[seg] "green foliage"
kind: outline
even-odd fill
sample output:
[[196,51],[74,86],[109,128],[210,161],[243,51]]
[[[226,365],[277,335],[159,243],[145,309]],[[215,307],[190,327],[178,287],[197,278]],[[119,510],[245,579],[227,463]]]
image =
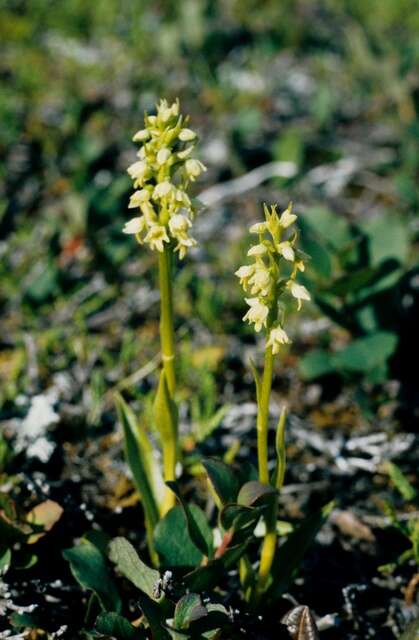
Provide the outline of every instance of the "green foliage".
[[398,215],[390,213],[383,216],[372,218],[357,225],[351,224],[324,208],[312,208],[307,211],[302,224],[302,241],[304,249],[311,254],[310,289],[315,291],[315,299],[320,309],[332,319],[350,332],[352,339],[348,346],[336,351],[316,349],[308,353],[300,360],[299,367],[300,373],[305,379],[310,380],[336,372],[348,377],[361,374],[370,382],[382,382],[388,375],[388,363],[397,349],[399,328],[397,321],[399,314],[396,292],[406,272],[409,249],[409,235],[406,225]]
[[159,572],[148,567],[139,557],[134,548],[129,541],[122,537],[119,537],[112,540],[109,547],[109,558],[114,563],[121,574],[129,580],[139,589],[152,599],[155,599],[155,585],[159,578]]
[[117,612],[121,611],[122,603],[115,585],[107,566],[105,558],[97,548],[90,542],[85,542],[77,546],[63,551],[63,556],[70,564],[71,571],[76,579],[82,587],[91,591],[96,595],[104,611],[112,611]]
[[[413,559],[417,566],[419,566],[419,518],[414,514],[406,520],[399,518],[393,503],[388,501],[384,503],[384,511],[390,522],[408,541],[410,546],[392,562],[379,567],[380,572],[393,572],[398,567]],[[388,462],[384,465],[383,469],[389,476],[392,483],[402,498],[407,502],[417,502],[418,494],[416,490],[402,471],[395,463]]]
[[149,544],[151,544],[152,533],[159,519],[159,512],[155,496],[156,492],[152,487],[153,480],[160,473],[153,462],[154,458],[152,447],[145,432],[137,422],[135,417],[132,411],[124,401],[120,395],[115,397],[119,420],[122,426],[124,436],[125,452],[126,458],[133,474],[133,478],[141,497],[145,513],[145,517],[148,534]]
[[[178,567],[194,567],[202,562],[204,555],[196,545],[190,536],[187,526],[186,526],[184,513],[181,507],[176,506],[169,511],[159,522],[154,533],[154,545],[159,557],[162,565],[169,568]],[[200,509],[196,505],[192,505],[188,508],[195,523],[203,522],[203,515]]]

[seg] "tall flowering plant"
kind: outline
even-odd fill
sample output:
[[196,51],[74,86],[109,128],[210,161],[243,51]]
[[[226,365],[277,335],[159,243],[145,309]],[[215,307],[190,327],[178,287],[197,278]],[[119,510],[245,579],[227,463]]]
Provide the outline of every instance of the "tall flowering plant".
[[[178,457],[177,415],[175,400],[176,385],[175,346],[173,308],[173,283],[172,266],[174,254],[183,259],[189,249],[197,244],[190,233],[197,206],[188,194],[190,186],[206,168],[193,154],[197,138],[196,133],[188,127],[188,117],[180,114],[179,100],[170,105],[166,100],[161,100],[154,115],[145,114],[144,127],[133,136],[133,141],[139,144],[138,159],[127,170],[133,182],[134,191],[130,198],[129,207],[138,213],[125,224],[122,232],[134,235],[138,243],[147,247],[158,254],[160,301],[160,332],[162,369],[154,406],[155,422],[161,437],[164,481],[169,482],[175,480]],[[166,488],[164,498],[160,503],[160,516],[173,506],[175,499],[174,493]]]
[[[287,295],[297,300],[297,309],[301,310],[302,302],[310,299],[307,289],[297,281],[298,273],[304,271],[304,256],[296,246],[298,235],[296,231],[289,233],[297,219],[290,204],[286,210],[278,214],[276,204],[270,207],[264,205],[264,220],[251,226],[250,233],[257,236],[257,242],[250,247],[247,253],[251,263],[242,266],[235,272],[245,293],[249,296],[245,298],[249,308],[243,319],[253,325],[256,332],[265,332],[265,348],[263,373],[261,378],[254,367],[254,374],[256,382],[258,408],[257,419],[258,480],[265,485],[273,484],[276,489],[280,489],[284,480],[285,462],[283,442],[285,422],[284,412],[278,425],[277,440],[278,463],[273,478],[269,477],[268,460],[268,433],[269,405],[272,381],[274,356],[280,352],[282,345],[290,342],[285,326],[285,309],[282,302]],[[266,533],[262,547],[256,598],[266,589],[276,548],[277,493],[276,493],[271,506],[265,517]]]

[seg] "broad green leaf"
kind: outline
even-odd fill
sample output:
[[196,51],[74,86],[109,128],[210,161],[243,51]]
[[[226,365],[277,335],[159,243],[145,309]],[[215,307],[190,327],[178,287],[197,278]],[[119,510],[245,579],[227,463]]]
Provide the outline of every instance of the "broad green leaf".
[[180,599],[176,605],[174,617],[173,621],[175,629],[181,630],[183,629],[187,629],[191,623],[204,617],[207,616],[208,613],[202,602],[201,595],[194,593],[188,593]]
[[161,440],[175,440],[177,431],[177,410],[175,405],[170,396],[168,388],[164,369],[162,369],[159,380],[159,383],[154,404],[154,416],[156,427],[160,435]]
[[207,458],[202,461],[215,491],[223,504],[235,502],[239,488],[238,482],[231,468],[222,461],[211,458]]
[[297,527],[294,530],[283,544],[277,549],[271,571],[272,582],[267,594],[271,600],[275,601],[288,589],[293,579],[294,574],[300,566],[305,554],[329,515],[334,505],[332,501],[326,505],[318,512],[308,517]]
[[195,545],[206,557],[211,558],[213,551],[213,535],[212,530],[207,521],[205,514],[199,507],[195,506],[193,511],[189,506],[182,495],[176,482],[168,482],[166,483],[175,494],[179,500],[183,511],[188,529],[189,535]]
[[133,626],[130,622],[120,615],[114,612],[108,613],[101,613],[98,617],[95,623],[95,629],[98,633],[115,638],[117,640],[138,640],[145,639],[146,637],[145,633]]
[[[154,532],[154,546],[160,558],[161,564],[165,567],[192,567],[200,564],[204,555],[193,542],[190,536],[188,529],[185,525],[185,519],[182,507],[176,506],[169,511],[159,522]],[[195,520],[201,517],[201,514],[198,515],[198,507],[191,505],[190,509]]]
[[378,332],[371,335],[353,340],[347,347],[338,352],[333,355],[333,361],[336,369],[349,371],[362,372],[371,370],[383,363],[392,355],[396,347],[398,339],[394,333],[386,332]]
[[138,436],[138,429],[134,414],[129,408],[121,396],[118,393],[115,397],[115,401],[119,419],[123,430],[124,440],[125,455],[133,475],[135,485],[140,494],[145,514],[149,535],[150,536],[159,519],[159,513],[150,483],[150,470],[147,460],[148,450],[144,448]]
[[246,536],[248,533],[248,528],[252,526],[256,526],[256,524],[263,512],[263,508],[258,508],[236,504],[229,503],[223,508],[220,514],[220,523],[223,529],[227,531],[232,529],[236,532],[240,532],[246,528]]
[[276,494],[276,489],[270,485],[264,484],[256,480],[248,482],[241,487],[237,499],[238,504],[244,506],[249,507],[254,506],[262,502],[266,502],[266,499]]
[[168,640],[169,635],[164,627],[166,619],[173,615],[173,607],[169,611],[167,601],[159,603],[156,602],[144,594],[140,594],[138,597],[138,603],[144,615],[151,630],[153,640]]
[[206,591],[216,587],[230,569],[234,567],[246,551],[250,541],[249,538],[246,542],[227,549],[221,557],[212,560],[206,565],[197,568],[183,577],[183,582],[191,591],[198,592]]
[[109,549],[109,556],[111,560],[116,566],[122,575],[132,582],[135,586],[151,598],[156,599],[154,595],[154,588],[160,577],[160,575],[158,571],[147,566],[140,558],[131,543],[125,537],[117,537],[110,542]]
[[276,459],[276,465],[273,478],[273,485],[279,490],[282,488],[284,481],[286,466],[285,430],[287,413],[285,406],[281,412],[277,427],[275,443]]
[[315,233],[321,237],[322,241],[333,249],[338,250],[342,250],[353,241],[349,224],[342,215],[332,212],[324,207],[311,207],[304,211],[304,221],[310,225]]
[[369,244],[370,262],[375,265],[389,258],[395,258],[400,264],[404,264],[407,259],[410,245],[409,230],[408,226],[402,217],[393,213],[387,213],[367,220],[361,223],[361,227],[368,236]]
[[120,612],[121,608],[121,602],[117,590],[106,565],[105,559],[98,549],[91,542],[87,542],[77,546],[63,551],[64,558],[69,562],[72,573],[81,586],[94,592],[98,598],[102,608],[106,611],[113,611]]
[[332,354],[319,349],[313,349],[303,356],[300,360],[298,365],[299,375],[305,380],[312,380],[332,373],[334,369]]

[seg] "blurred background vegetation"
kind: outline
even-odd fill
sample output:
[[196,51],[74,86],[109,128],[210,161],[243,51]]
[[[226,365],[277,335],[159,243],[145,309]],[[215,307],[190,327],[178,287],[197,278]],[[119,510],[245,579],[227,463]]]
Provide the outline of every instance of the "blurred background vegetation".
[[417,0],[200,0],[164,1],[2,0],[0,27],[0,152],[2,158],[0,196],[0,310],[0,410],[3,418],[25,414],[30,396],[52,387],[57,389],[68,424],[104,425],[114,420],[110,392],[118,386],[133,399],[147,396],[157,352],[158,309],[153,267],[154,258],[121,233],[131,185],[125,170],[136,153],[131,138],[159,97],[178,98],[201,137],[200,156],[209,169],[196,191],[228,181],[272,161],[293,162],[289,177],[276,177],[242,195],[228,195],[202,211],[196,232],[201,247],[180,267],[175,288],[179,335],[184,337],[180,367],[185,385],[193,395],[190,413],[196,440],[222,420],[221,404],[254,396],[246,361],[255,348],[252,332],[240,321],[245,310],[234,272],[244,259],[247,225],[259,219],[261,201],[277,201],[284,207],[291,198],[301,218],[302,243],[312,260],[304,278],[314,297],[301,318],[291,316],[289,331],[294,342],[279,364],[276,392],[321,426],[332,426],[337,419],[352,425],[378,416],[384,421],[399,418],[407,429],[418,415],[413,380],[408,364],[417,327],[419,273],[417,269],[419,134],[419,5]]

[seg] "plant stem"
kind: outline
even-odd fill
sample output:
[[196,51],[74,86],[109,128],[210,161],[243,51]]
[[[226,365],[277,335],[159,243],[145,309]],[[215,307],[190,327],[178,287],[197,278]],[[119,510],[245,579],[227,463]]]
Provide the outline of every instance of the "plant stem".
[[268,459],[268,430],[269,404],[272,380],[273,358],[272,349],[268,346],[265,351],[264,366],[263,375],[261,384],[260,395],[258,406],[257,425],[257,439],[258,457],[259,479],[261,483],[269,484]]
[[[265,349],[264,367],[262,379],[258,406],[257,427],[259,481],[265,484],[270,484],[268,465],[268,433],[269,405],[272,381],[273,363],[273,355],[271,347]],[[254,602],[257,603],[266,587],[274,557],[276,548],[277,497],[275,496],[269,506],[265,517],[266,529],[266,533],[262,545],[260,563],[258,577],[254,595]]]
[[255,595],[255,603],[257,604],[267,586],[276,550],[277,537],[276,526],[278,507],[278,499],[276,495],[272,499],[272,504],[269,505],[265,518],[266,528],[266,533],[262,545],[259,569]]
[[[171,401],[174,402],[174,396],[176,387],[175,364],[175,351],[172,284],[171,271],[171,256],[170,249],[165,247],[163,252],[159,252],[159,277],[160,299],[160,335],[162,360],[167,386]],[[178,454],[177,425],[173,424],[173,434],[162,439],[164,481],[172,481],[176,479],[176,466]],[[162,516],[177,503],[174,493],[167,488],[161,507]]]
[[176,389],[175,366],[174,327],[173,312],[173,299],[171,273],[171,258],[170,249],[165,247],[163,252],[159,252],[159,271],[160,303],[160,335],[163,367],[165,372],[169,392],[172,398]]

